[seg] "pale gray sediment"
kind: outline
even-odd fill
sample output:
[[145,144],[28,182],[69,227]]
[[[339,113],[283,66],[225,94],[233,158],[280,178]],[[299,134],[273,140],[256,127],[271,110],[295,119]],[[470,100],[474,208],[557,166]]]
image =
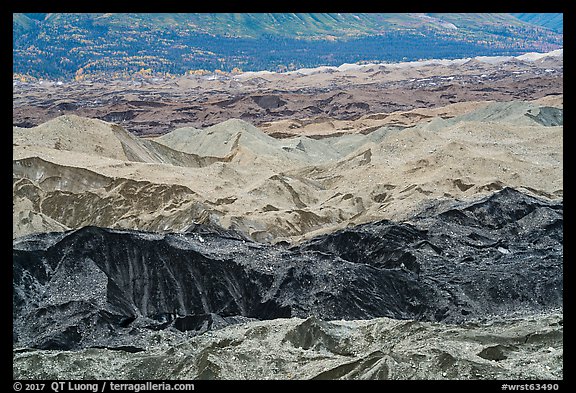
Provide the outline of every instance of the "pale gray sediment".
[[[562,378],[562,372],[563,224],[562,202],[539,199],[508,188],[487,197],[443,206],[432,204],[408,223],[384,221],[341,230],[294,246],[259,244],[239,233],[196,226],[185,234],[158,234],[90,227],[66,233],[31,235],[14,240],[14,347],[32,349],[15,351],[15,376],[20,378],[72,376],[95,379],[104,370],[129,378],[365,378],[419,379],[434,378]],[[72,358],[87,366],[79,375],[66,366]],[[112,364],[101,369],[88,366],[95,361]],[[524,359],[523,367],[515,359]]]

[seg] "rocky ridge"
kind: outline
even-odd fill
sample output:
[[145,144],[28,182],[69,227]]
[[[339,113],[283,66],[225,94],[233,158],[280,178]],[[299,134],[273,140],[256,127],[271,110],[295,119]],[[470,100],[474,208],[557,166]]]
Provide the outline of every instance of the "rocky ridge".
[[[408,223],[382,222],[367,224],[320,236],[296,246],[259,244],[234,231],[198,226],[183,234],[162,234],[88,227],[69,232],[30,235],[14,241],[14,374],[17,379],[31,375],[53,378],[73,375],[80,378],[200,378],[425,379],[562,378],[563,229],[562,205],[506,188],[489,196],[468,203],[432,204]],[[72,356],[96,367],[74,372],[61,361]],[[164,366],[149,368],[159,360]],[[58,353],[58,362],[50,353]]]
[[280,139],[273,138],[246,122],[235,119],[204,129],[181,128],[156,139],[137,138],[115,124],[66,115],[32,129],[13,128],[14,237],[31,233],[78,228],[88,225],[164,232],[185,231],[192,225],[200,223],[237,230],[258,241],[298,241],[346,226],[383,219],[404,220],[428,200],[467,198],[477,194],[487,194],[508,186],[550,198],[561,198],[563,193],[562,171],[563,109],[535,102],[483,103],[450,118],[423,120],[408,127],[386,125],[366,134],[354,134],[315,139],[302,136]]
[[87,227],[70,232],[32,235],[15,240],[13,257],[14,275],[14,319],[15,345],[48,349],[76,349],[98,346],[139,346],[137,337],[143,332],[171,328],[183,331],[197,331],[218,323],[236,323],[245,319],[306,318],[312,315],[323,320],[389,318],[460,323],[490,315],[505,315],[514,311],[537,312],[562,306],[562,204],[533,198],[511,189],[506,188],[482,200],[445,207],[431,206],[408,223],[384,221],[349,228],[314,238],[297,246],[269,245],[253,242],[235,232],[211,230],[200,226],[185,234],[159,234]]

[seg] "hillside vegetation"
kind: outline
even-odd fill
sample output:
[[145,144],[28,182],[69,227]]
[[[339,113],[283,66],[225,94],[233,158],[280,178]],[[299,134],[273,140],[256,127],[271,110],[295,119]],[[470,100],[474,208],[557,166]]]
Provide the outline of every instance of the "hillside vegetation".
[[268,14],[171,14],[167,13],[147,14],[13,14],[13,69],[16,74],[53,79],[81,79],[89,75],[128,76],[138,73],[161,75],[183,74],[203,70],[243,71],[264,70],[285,71],[299,68],[367,61],[394,61],[430,58],[457,58],[482,55],[516,55],[531,51],[545,52],[562,47],[562,34],[545,26],[536,25],[545,18],[522,14],[525,21],[508,14]]

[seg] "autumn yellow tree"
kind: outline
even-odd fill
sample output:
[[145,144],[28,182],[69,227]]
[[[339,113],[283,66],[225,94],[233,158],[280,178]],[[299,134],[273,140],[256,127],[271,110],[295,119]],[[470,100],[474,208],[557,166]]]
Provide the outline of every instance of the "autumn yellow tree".
[[152,69],[150,68],[144,69],[146,68],[141,68],[136,74],[144,77],[147,78],[151,77],[152,73]]
[[80,81],[85,78],[84,69],[81,67],[76,71],[75,76],[75,81]]

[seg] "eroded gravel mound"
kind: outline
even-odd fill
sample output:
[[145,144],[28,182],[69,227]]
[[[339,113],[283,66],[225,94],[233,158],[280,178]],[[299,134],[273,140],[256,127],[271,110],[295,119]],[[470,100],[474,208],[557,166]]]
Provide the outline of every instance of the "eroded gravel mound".
[[562,202],[540,199],[506,188],[480,200],[431,205],[408,223],[382,221],[349,228],[313,239],[294,247],[256,243],[233,231],[215,230],[198,226],[183,234],[161,234],[87,227],[74,231],[33,235],[13,240],[14,346],[49,349],[78,349],[91,347],[128,348],[133,351],[145,350],[149,337],[159,330],[181,331],[191,334],[250,320],[314,316],[322,320],[351,320],[384,317],[458,323],[509,313],[537,313],[563,306],[563,207]]
[[13,128],[13,238],[33,233],[67,230],[93,226],[160,232],[181,232],[197,222],[240,231],[255,241],[271,243],[284,240],[294,243],[353,225],[384,220],[406,221],[428,201],[464,199],[511,187],[549,198],[561,198],[563,194],[563,110],[538,102],[518,102],[486,103],[456,110],[447,107],[407,128],[384,126],[365,134],[357,132],[318,140],[302,136],[276,140],[245,121],[234,119],[200,130],[182,128],[155,140],[134,137],[117,125],[68,115],[32,129]]
[[76,351],[46,351],[29,349],[15,352],[13,374],[15,379],[158,379],[162,380],[187,379],[380,379],[400,380],[421,379],[433,380],[452,379],[559,380],[563,378],[563,313],[554,313],[502,319],[498,318],[460,325],[412,321],[405,321],[382,318],[360,321],[321,321],[314,317],[303,320],[298,318],[257,321],[231,326],[191,338],[173,334],[166,330],[156,332],[150,337],[148,351],[134,352],[93,348]]

